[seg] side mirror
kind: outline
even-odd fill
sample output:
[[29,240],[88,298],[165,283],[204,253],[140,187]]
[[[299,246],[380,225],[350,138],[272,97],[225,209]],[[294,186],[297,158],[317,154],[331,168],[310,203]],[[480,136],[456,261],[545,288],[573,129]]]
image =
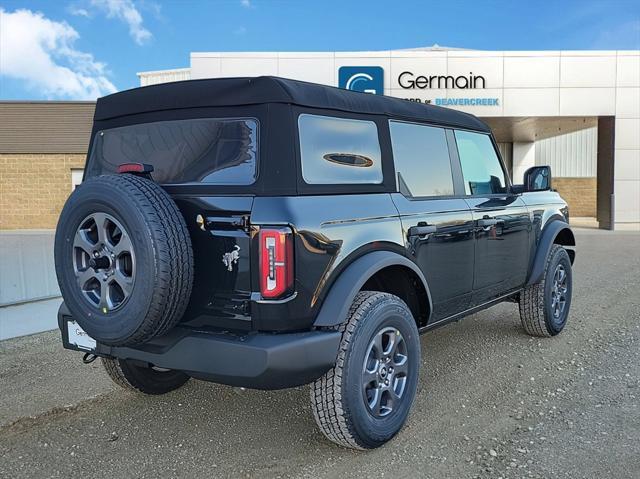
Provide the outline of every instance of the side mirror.
[[546,191],[551,189],[551,170],[549,166],[536,166],[528,169],[524,174],[524,191],[532,192],[539,191]]

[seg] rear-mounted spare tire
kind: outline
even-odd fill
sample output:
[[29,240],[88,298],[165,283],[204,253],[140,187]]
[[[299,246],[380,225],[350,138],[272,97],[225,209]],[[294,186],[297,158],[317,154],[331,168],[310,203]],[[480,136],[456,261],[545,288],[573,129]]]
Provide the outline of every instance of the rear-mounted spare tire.
[[171,197],[158,185],[150,180],[129,174],[99,176],[88,179],[75,189],[67,201],[60,216],[55,237],[55,266],[58,281],[65,303],[73,317],[88,334],[101,343],[114,346],[132,345],[145,342],[171,329],[182,318],[190,297],[193,280],[193,255],[190,237],[183,217]]

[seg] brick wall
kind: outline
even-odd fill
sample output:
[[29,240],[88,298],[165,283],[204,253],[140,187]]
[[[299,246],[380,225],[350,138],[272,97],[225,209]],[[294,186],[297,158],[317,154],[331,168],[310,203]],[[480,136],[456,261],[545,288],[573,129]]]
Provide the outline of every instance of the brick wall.
[[0,230],[25,229],[51,229],[55,228],[61,210],[72,189],[71,170],[84,167],[85,154],[0,154]]
[[568,178],[554,178],[552,180],[554,189],[558,191],[559,193],[568,204],[571,217],[596,217],[597,205],[597,179],[594,177]]
[[[27,229],[51,229],[55,228],[59,214],[71,190],[71,169],[84,168],[85,154],[0,154],[0,230]],[[569,204],[571,217],[596,217],[597,180],[591,178],[553,178],[553,186]]]

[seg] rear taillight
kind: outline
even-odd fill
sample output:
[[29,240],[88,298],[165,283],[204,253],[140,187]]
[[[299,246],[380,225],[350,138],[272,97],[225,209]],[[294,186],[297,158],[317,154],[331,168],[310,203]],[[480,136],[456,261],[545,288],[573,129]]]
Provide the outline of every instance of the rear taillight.
[[293,287],[294,268],[293,249],[293,239],[291,230],[288,228],[262,228],[259,233],[260,277],[260,287],[262,298],[277,298],[283,296],[292,291]]
[[137,174],[150,175],[154,170],[153,165],[140,163],[124,163],[117,166],[117,173],[128,173]]

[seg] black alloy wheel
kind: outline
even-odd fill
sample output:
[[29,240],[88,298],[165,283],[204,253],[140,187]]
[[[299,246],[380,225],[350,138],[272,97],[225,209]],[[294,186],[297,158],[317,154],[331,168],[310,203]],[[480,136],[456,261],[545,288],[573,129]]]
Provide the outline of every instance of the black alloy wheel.
[[73,243],[73,267],[78,286],[84,297],[90,305],[104,312],[116,310],[125,304],[131,295],[135,281],[136,261],[132,243],[128,233],[119,221],[107,213],[96,212],[87,216],[80,224],[76,232]]
[[394,408],[402,399],[406,388],[409,365],[407,347],[406,343],[400,332],[394,328],[387,327],[379,331],[371,341],[364,361],[362,377],[364,398],[371,414],[378,418],[386,416],[393,412]]

